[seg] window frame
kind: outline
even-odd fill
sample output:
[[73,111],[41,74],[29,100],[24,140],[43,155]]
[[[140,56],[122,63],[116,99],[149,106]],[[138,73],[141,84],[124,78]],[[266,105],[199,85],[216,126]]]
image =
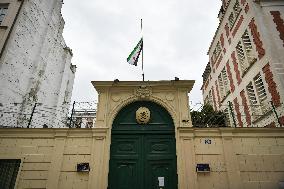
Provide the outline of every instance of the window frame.
[[218,43],[217,43],[212,55],[213,61],[213,66],[215,64],[219,57],[222,51],[222,48],[219,40]]
[[24,158],[1,158],[0,161],[13,161],[14,159],[14,164],[18,163],[16,164],[18,165],[14,165],[17,166],[17,171],[15,166],[12,174],[12,176],[14,176],[12,181],[12,179],[11,179],[9,184],[10,188],[9,186],[10,189],[12,185],[13,187],[11,188],[17,188],[19,176],[21,172],[23,161]]
[[[5,20],[8,14],[9,4],[10,3],[0,3],[0,26],[3,26],[3,22],[5,22]],[[5,10],[4,16],[3,17],[1,21],[2,11]]]
[[[242,10],[242,8],[241,8],[239,0],[236,0],[234,5],[233,6],[233,10],[230,14],[228,18],[229,23],[229,27],[231,31],[233,29],[238,18]],[[238,4],[238,10],[235,9]]]
[[[254,44],[252,41],[252,37],[247,28],[241,37],[241,38],[237,44],[237,46],[235,47],[238,60],[240,64],[239,65],[242,75],[243,78],[249,70],[257,60],[256,51],[256,49]],[[248,42],[244,42],[245,40],[245,36],[247,40],[248,38],[250,43],[249,45],[248,44]],[[249,52],[248,47],[250,44],[251,49],[250,50]],[[241,57],[240,52],[241,50],[242,52],[243,58]]]
[[[263,116],[269,111],[269,107],[268,104],[269,102],[267,94],[267,90],[265,85],[263,81],[262,75],[259,73],[257,73],[250,82],[246,86],[246,91],[248,98],[252,115],[253,121],[255,121],[262,117]],[[259,79],[262,84],[260,87],[257,83],[257,79],[258,81]],[[262,88],[263,92],[262,94],[259,93],[260,88]],[[263,95],[264,93],[264,98],[260,98],[260,96]]]
[[219,75],[218,76],[219,91],[220,91],[222,101],[224,101],[224,100],[230,93],[229,79],[228,76],[227,71],[225,66],[221,71]]

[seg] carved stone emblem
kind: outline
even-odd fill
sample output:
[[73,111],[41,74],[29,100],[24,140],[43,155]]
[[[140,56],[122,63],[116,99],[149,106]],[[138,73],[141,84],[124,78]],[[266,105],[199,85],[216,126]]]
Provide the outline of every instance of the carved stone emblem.
[[136,112],[136,119],[137,123],[142,124],[147,124],[150,120],[150,110],[148,108],[144,107],[140,107]]
[[114,93],[114,95],[113,93],[111,97],[114,102],[118,102],[121,98],[121,97],[118,93]]
[[138,88],[134,91],[135,96],[139,97],[137,98],[143,98],[141,99],[146,98],[147,98],[151,96],[152,94],[152,90],[146,86],[142,85],[144,86],[142,86]]
[[173,93],[170,93],[166,94],[166,99],[169,101],[173,101],[174,99],[175,98]]

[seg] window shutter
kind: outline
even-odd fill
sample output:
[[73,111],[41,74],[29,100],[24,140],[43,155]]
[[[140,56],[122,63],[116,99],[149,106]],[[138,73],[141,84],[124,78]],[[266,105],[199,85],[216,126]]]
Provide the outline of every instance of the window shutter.
[[235,20],[236,19],[238,15],[241,11],[241,8],[239,3],[238,0],[236,0],[236,3],[235,3],[233,8],[235,16]]
[[229,90],[228,80],[227,75],[225,68],[221,71],[223,81],[224,87],[225,97],[227,94],[227,93]]
[[250,101],[252,105],[257,105],[257,100],[255,94],[255,92],[251,81],[247,86],[246,89],[247,87],[248,96]]
[[258,94],[260,102],[260,103],[265,101],[267,99],[267,95],[265,90],[263,82],[260,74],[258,74],[254,79],[255,84],[256,86],[256,90]]
[[0,23],[1,25],[3,21],[6,14],[7,14],[8,6],[6,5],[4,6],[0,6]]
[[221,73],[218,77],[219,86],[222,100],[225,95],[224,91],[224,87],[222,78]]
[[240,64],[242,72],[243,73],[246,71],[247,67],[245,63],[245,54],[241,43],[240,41],[237,45],[236,50],[237,50],[237,54]]
[[255,57],[253,51],[252,42],[251,42],[249,34],[247,30],[246,30],[242,37],[242,42],[243,40],[244,47],[246,54],[248,63],[250,64],[254,63]]
[[234,25],[235,21],[234,15],[233,12],[232,12],[229,17],[229,21],[230,29],[232,29]]

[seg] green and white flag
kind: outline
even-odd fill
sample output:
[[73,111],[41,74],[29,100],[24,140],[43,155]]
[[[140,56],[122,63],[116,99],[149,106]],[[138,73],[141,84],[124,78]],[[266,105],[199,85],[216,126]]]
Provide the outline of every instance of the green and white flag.
[[140,40],[133,50],[130,54],[127,59],[127,61],[129,64],[137,66],[138,59],[141,52],[143,48],[143,38],[140,39]]

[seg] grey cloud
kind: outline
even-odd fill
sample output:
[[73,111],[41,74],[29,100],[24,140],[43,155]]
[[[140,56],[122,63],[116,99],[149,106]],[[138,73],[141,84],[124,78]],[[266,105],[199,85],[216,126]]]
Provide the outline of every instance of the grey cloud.
[[144,52],[144,57],[146,80],[160,80],[173,79],[176,75],[182,79],[192,79],[197,80],[194,88],[190,95],[191,100],[195,101],[201,101],[202,99],[200,88],[202,84],[202,73],[208,61],[207,50],[218,24],[217,14],[221,4],[220,0],[195,1],[181,0],[145,0],[141,1],[133,0],[96,0],[92,1],[88,0],[81,0],[80,2],[73,0],[67,0],[64,4],[62,13],[66,23],[64,34],[65,39],[68,45],[73,49],[74,55],[72,62],[78,66],[78,70],[76,74],[75,82],[72,99],[77,101],[86,100],[96,100],[96,93],[90,83],[91,80],[111,80],[117,78],[121,80],[141,80],[141,64],[137,68],[126,63],[126,59],[128,55],[140,38],[140,18],[143,18]]

